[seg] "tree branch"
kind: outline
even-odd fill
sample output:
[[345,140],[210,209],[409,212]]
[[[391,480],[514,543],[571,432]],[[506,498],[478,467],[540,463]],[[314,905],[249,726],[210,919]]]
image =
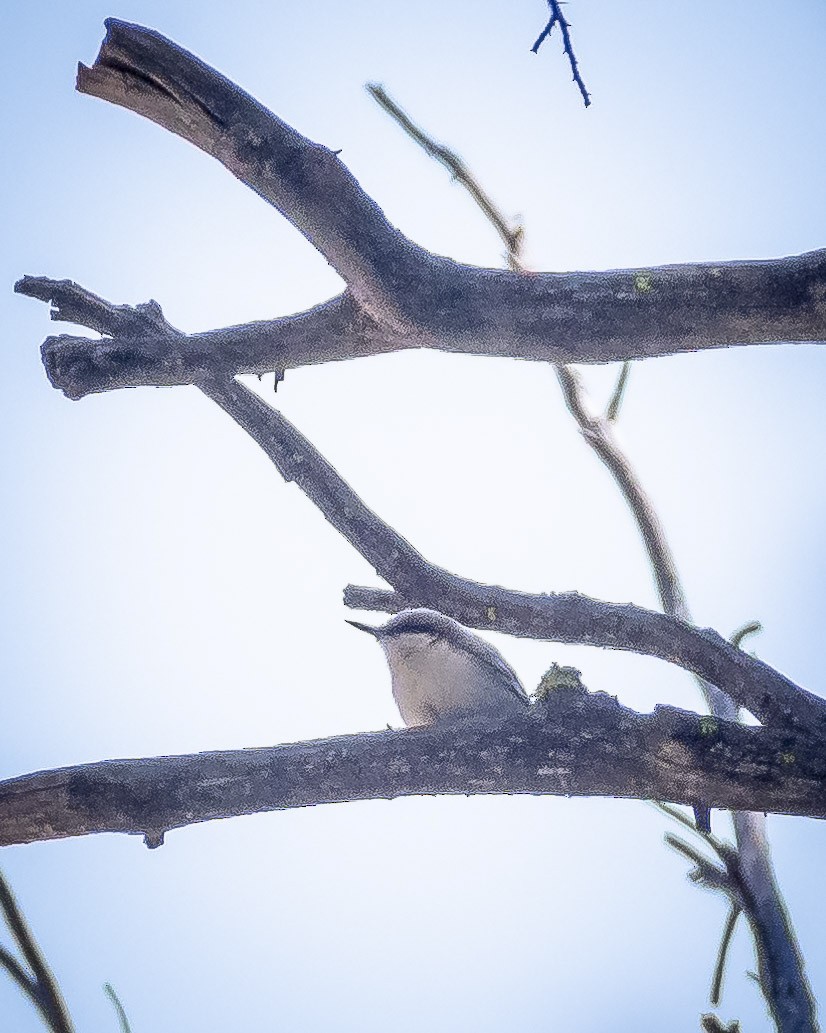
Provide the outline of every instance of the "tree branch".
[[551,33],[555,25],[559,25],[563,41],[563,50],[568,58],[572,73],[572,78],[579,90],[586,108],[590,105],[591,99],[580,74],[577,60],[574,53],[569,32],[570,24],[563,15],[559,0],[548,0],[550,11],[549,20],[531,48],[532,53],[537,54],[540,47],[545,40]]
[[826,740],[826,701],[798,686],[761,661],[738,650],[711,629],[699,629],[671,616],[635,606],[607,603],[575,593],[535,595],[470,581],[429,563],[409,542],[372,512],[326,460],[286,418],[236,380],[207,382],[201,388],[259,444],[287,481],[294,481],[337,529],[396,591],[391,592],[347,586],[344,604],[361,609],[395,610],[412,605],[433,606],[470,627],[494,630],[520,637],[579,643],[643,653],[678,664],[727,692],[761,720],[792,729],[799,735]]
[[15,284],[15,292],[53,304],[52,319],[81,324],[109,336],[97,340],[62,334],[45,339],[41,350],[45,370],[52,385],[74,400],[93,393],[139,386],[179,386],[199,383],[207,376],[275,372],[280,380],[286,368],[381,353],[405,347],[392,332],[370,320],[347,292],[304,313],[272,321],[262,321],[189,336],[155,320],[160,309],[154,301],[133,307],[109,303],[71,281],[26,276]]
[[[433,605],[470,627],[485,628],[523,637],[579,643],[643,653],[680,665],[726,691],[761,720],[794,729],[797,734],[826,738],[826,703],[760,661],[734,648],[714,631],[699,629],[675,618],[639,607],[601,602],[576,593],[535,595],[481,584],[459,577],[428,562],[407,540],[373,513],[312,444],[282,415],[237,381],[205,375],[200,387],[259,444],[287,481],[295,481],[326,517],[396,591],[392,592],[347,586],[345,604],[358,608],[394,611],[406,605]],[[63,297],[69,300],[66,312],[114,335],[125,325],[171,340],[177,332],[166,322],[157,303],[134,307],[116,306],[68,282],[47,281],[48,293],[56,305],[52,318],[64,318]],[[32,281],[38,290],[44,289],[44,281]]]
[[69,1013],[58,984],[42,953],[4,876],[0,872],[0,908],[12,935],[31,971],[31,976],[9,952],[2,950],[0,962],[28,995],[53,1033],[73,1033],[73,1027]]
[[[304,138],[220,74],[156,32],[112,19],[95,65],[78,69],[78,89],[142,114],[211,155],[285,215],[318,248],[347,282],[348,293],[298,315],[169,340],[150,331],[137,338],[128,328],[110,344],[65,337],[48,341],[43,355],[53,383],[71,397],[120,387],[196,382],[205,368],[223,372],[262,372],[413,347],[556,362],[606,362],[736,345],[826,340],[826,250],[764,262],[727,262],[586,273],[526,273],[475,268],[427,253],[394,228],[333,152]],[[42,297],[44,280],[23,279],[17,290]]]
[[77,91],[123,106],[173,132],[220,161],[234,175],[280,211],[330,261],[368,312],[392,325],[400,318],[393,301],[399,282],[416,276],[416,270],[430,262],[427,253],[399,235],[332,150],[306,139],[229,80],[190,53],[155,31],[115,19],[105,20],[107,32],[93,67],[78,66]]
[[266,748],[136,760],[114,760],[28,775],[0,783],[0,845],[103,832],[143,833],[151,845],[159,845],[166,831],[193,823],[244,814],[347,801],[438,794],[452,795],[514,793],[664,799],[687,805],[701,798],[723,808],[759,807],[768,811],[826,817],[826,757],[817,744],[797,740],[784,731],[719,722],[711,733],[701,717],[669,707],[658,707],[652,715],[637,714],[602,693],[592,694],[580,689],[557,689],[544,701],[506,723],[475,722],[345,736]]
[[[409,292],[400,298],[408,321],[401,327],[376,320],[345,293],[300,314],[183,336],[174,343],[152,334],[139,338],[127,333],[108,343],[70,336],[47,339],[43,349],[44,363],[54,386],[72,398],[128,386],[164,386],[195,383],[205,368],[232,373],[259,373],[414,348],[562,363],[602,363],[735,346],[826,341],[826,249],[797,256],[760,262],[733,262],[591,272],[522,274],[506,270],[485,270],[438,259],[439,269],[432,277],[408,282]],[[16,292],[41,297],[47,284],[70,283],[26,276],[15,284]]]

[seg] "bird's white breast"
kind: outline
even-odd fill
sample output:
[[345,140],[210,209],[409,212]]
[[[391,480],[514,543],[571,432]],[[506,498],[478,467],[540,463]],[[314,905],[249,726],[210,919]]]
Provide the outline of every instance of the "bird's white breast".
[[402,717],[407,725],[424,725],[447,719],[460,719],[477,715],[504,714],[516,708],[522,709],[525,703],[486,665],[482,665],[466,652],[455,649],[442,639],[419,633],[397,635],[382,643],[390,666],[393,694]]

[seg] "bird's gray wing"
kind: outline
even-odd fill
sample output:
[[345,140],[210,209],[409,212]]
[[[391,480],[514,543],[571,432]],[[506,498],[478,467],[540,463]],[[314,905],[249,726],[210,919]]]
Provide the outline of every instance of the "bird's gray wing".
[[474,656],[482,666],[492,670],[495,674],[497,684],[501,685],[523,701],[527,701],[528,697],[517,674],[502,656],[500,652],[484,640],[474,636]]

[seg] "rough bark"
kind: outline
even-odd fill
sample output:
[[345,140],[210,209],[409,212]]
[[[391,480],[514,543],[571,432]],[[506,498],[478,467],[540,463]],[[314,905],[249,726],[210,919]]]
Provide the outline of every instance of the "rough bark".
[[622,706],[611,696],[558,688],[522,716],[504,723],[470,722],[445,726],[369,733],[256,749],[132,760],[114,760],[27,775],[0,783],[0,846],[101,832],[144,834],[149,845],[159,845],[165,831],[193,823],[244,814],[346,801],[437,794],[463,795],[513,793],[660,799],[688,805],[701,799],[723,808],[759,807],[768,811],[826,818],[826,757],[816,744],[801,741],[788,732],[718,721],[668,707],[658,707],[652,715],[641,715]]
[[204,150],[286,216],[343,277],[348,289],[339,297],[299,315],[176,338],[127,334],[105,343],[65,336],[48,341],[43,355],[52,382],[70,397],[127,386],[196,383],[206,367],[231,373],[277,371],[307,364],[417,347],[557,362],[602,362],[737,345],[826,340],[826,250],[766,261],[709,263],[598,272],[530,273],[476,268],[425,252],[393,227],[332,150],[309,141],[220,74],[156,32],[111,19],[95,65],[78,69],[78,89],[139,113]]

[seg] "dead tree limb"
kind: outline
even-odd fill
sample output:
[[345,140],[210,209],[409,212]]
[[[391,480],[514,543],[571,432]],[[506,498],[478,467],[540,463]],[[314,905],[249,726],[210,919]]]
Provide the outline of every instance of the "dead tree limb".
[[194,383],[205,365],[232,373],[258,373],[412,347],[558,362],[603,362],[738,345],[826,340],[826,250],[768,261],[712,263],[599,272],[527,273],[471,267],[426,252],[392,227],[333,151],[306,139],[221,75],[155,31],[112,19],[95,65],[78,69],[78,89],[139,113],[204,150],[285,215],[341,275],[348,289],[337,298],[298,315],[175,339],[126,333],[105,344],[65,336],[46,343],[43,357],[53,383],[71,397],[128,386]]
[[788,732],[708,720],[670,707],[658,707],[652,715],[640,715],[605,694],[559,688],[515,720],[492,724],[478,722],[352,735],[274,747],[133,760],[114,760],[28,775],[0,783],[0,846],[101,832],[143,834],[150,845],[160,845],[165,831],[193,823],[244,814],[346,801],[438,794],[464,795],[514,793],[663,799],[688,805],[699,797],[723,808],[758,807],[770,811],[826,818],[826,757],[817,744],[799,741]]

